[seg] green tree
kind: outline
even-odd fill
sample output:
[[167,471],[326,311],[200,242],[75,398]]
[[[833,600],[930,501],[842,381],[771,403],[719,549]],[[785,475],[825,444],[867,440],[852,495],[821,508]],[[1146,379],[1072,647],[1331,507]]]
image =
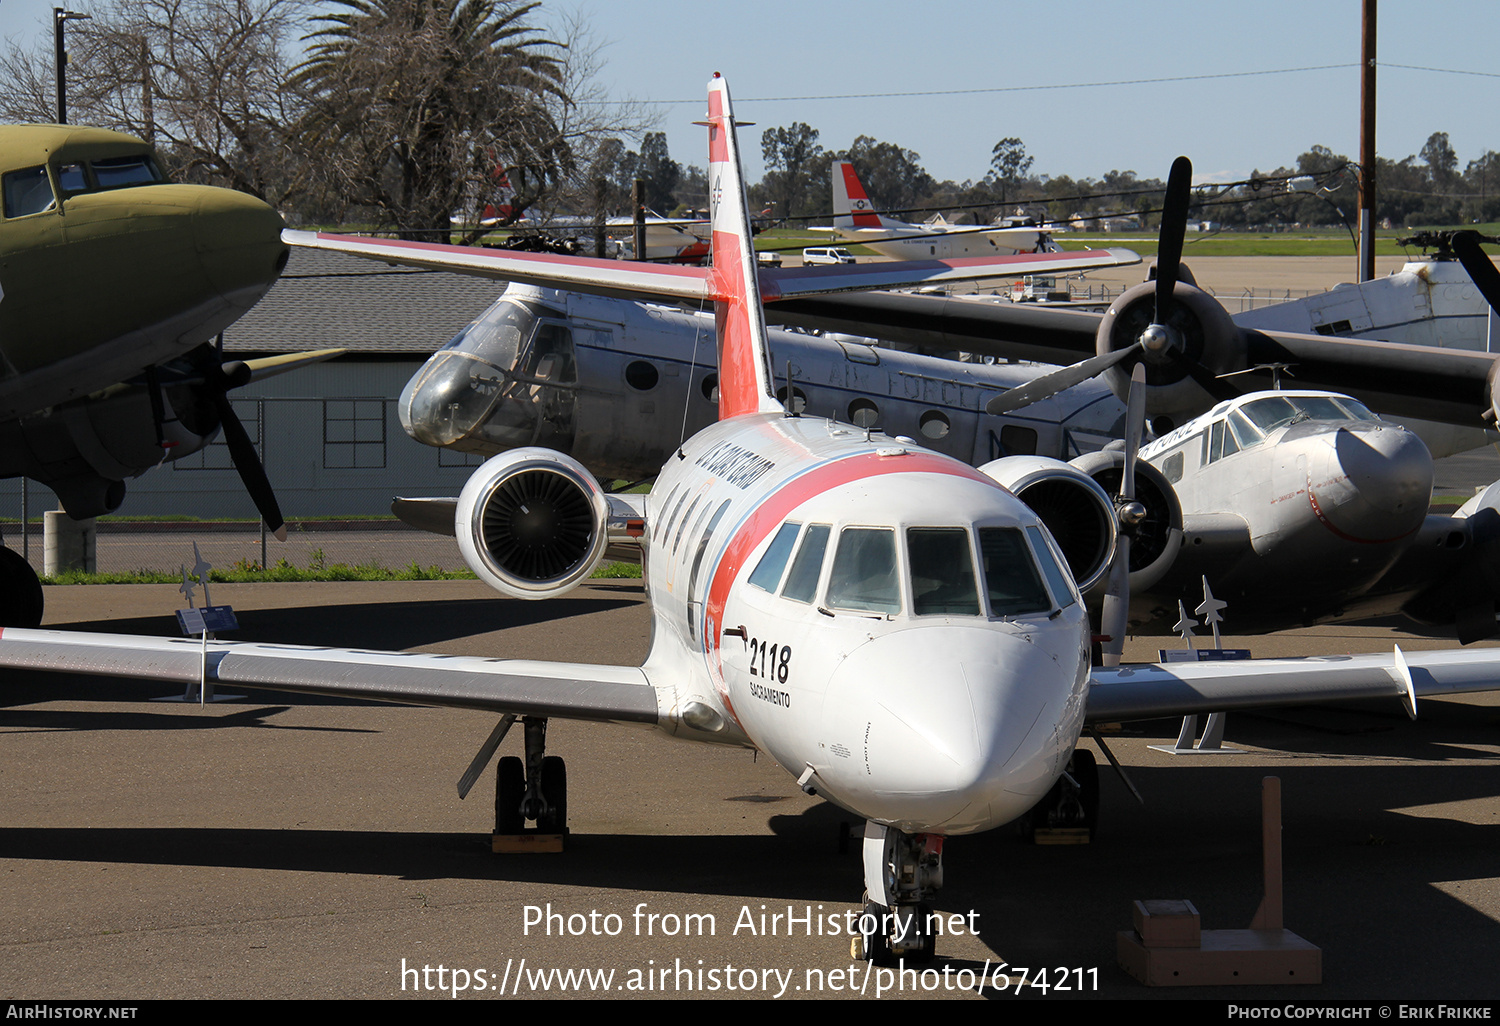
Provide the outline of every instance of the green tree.
[[762,153],[767,169],[762,185],[763,201],[773,202],[775,215],[782,218],[799,216],[814,210],[826,210],[828,206],[826,192],[820,202],[814,199],[815,192],[827,180],[826,175],[814,176],[820,164],[826,168],[828,159],[818,141],[819,131],[804,123],[797,122],[788,127],[767,128],[762,135]]
[[[852,162],[875,209],[884,212],[895,212],[898,216],[926,203],[936,188],[936,183],[922,166],[917,152],[861,134],[839,158]],[[824,210],[828,198],[824,195]]]
[[340,12],[317,17],[307,60],[296,70],[291,83],[307,92],[310,108],[298,127],[303,143],[345,189],[352,203],[372,208],[405,238],[448,230],[450,213],[462,207],[483,206],[502,169],[516,193],[511,201],[517,217],[570,166],[570,151],[547,103],[564,97],[559,45],[537,35],[526,20],[539,4],[473,0],[332,0]]
[[998,188],[998,199],[1002,206],[1007,202],[1008,196],[1027,175],[1033,163],[1034,158],[1026,154],[1024,142],[1016,137],[1007,137],[996,143],[992,151],[991,174]]

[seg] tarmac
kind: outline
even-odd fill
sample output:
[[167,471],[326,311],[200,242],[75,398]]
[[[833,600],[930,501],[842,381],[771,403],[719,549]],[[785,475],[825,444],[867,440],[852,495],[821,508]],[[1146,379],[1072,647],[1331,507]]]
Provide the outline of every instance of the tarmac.
[[[938,911],[963,917],[964,931],[940,939],[932,974],[877,977],[849,959],[847,935],[830,926],[860,898],[858,843],[839,851],[847,813],[800,792],[789,774],[752,752],[672,742],[648,729],[553,721],[548,750],[568,760],[571,834],[563,854],[490,855],[492,771],[462,803],[454,784],[495,723],[487,714],[261,693],[204,707],[154,703],[164,685],[9,672],[0,717],[0,866],[7,897],[0,923],[0,995],[13,1000],[290,998],[482,1000],[495,997],[976,997],[1007,1001],[1091,998],[1302,1002],[1344,999],[1492,1001],[1500,996],[1500,696],[1422,702],[1415,723],[1393,702],[1230,716],[1228,741],[1244,755],[1169,756],[1146,747],[1175,737],[1176,722],[1136,725],[1106,740],[1146,802],[1142,806],[1102,762],[1103,813],[1092,845],[1035,847],[1007,829],[949,841]],[[448,582],[218,585],[213,600],[236,607],[244,640],[629,663],[645,657],[650,623],[639,581],[594,582],[552,602],[506,601],[472,580]],[[1267,774],[1282,779],[1286,927],[1322,949],[1323,983],[1311,987],[1145,988],[1115,966],[1115,944],[1136,899],[1189,898],[1208,929],[1247,927],[1261,896],[1259,792]],[[171,585],[48,587],[48,625],[84,630],[171,634],[181,597]],[[1325,627],[1241,640],[1258,655],[1424,648],[1445,643],[1373,627]],[[1128,658],[1151,658],[1161,639],[1133,639]],[[519,731],[501,749],[520,753]]]

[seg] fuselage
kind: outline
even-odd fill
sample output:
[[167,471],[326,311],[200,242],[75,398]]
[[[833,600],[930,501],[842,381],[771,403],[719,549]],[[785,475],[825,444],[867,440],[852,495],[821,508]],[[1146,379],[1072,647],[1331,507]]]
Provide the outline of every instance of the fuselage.
[[980,472],[939,454],[818,418],[755,414],[717,423],[690,439],[663,469],[647,503],[646,578],[655,615],[653,645],[644,669],[658,687],[670,687],[673,729],[680,737],[754,744],[797,777],[803,786],[868,819],[916,832],[967,833],[1008,822],[1036,803],[1063,770],[1081,729],[1088,668],[1088,628],[1085,610],[1046,530],[1029,508]]
[[[495,304],[426,363],[403,389],[397,412],[407,433],[426,444],[488,454],[526,445],[545,445],[570,453],[601,476],[634,480],[653,475],[683,438],[714,422],[717,412],[712,316],[664,306],[511,285]],[[1099,448],[1118,436],[1125,408],[1101,381],[1090,381],[1011,415],[991,416],[983,409],[989,396],[1029,380],[1038,372],[1030,367],[963,363],[875,346],[868,339],[822,336],[772,328],[772,364],[783,396],[788,369],[793,377],[793,401],[807,412],[922,440],[923,445],[975,465],[1008,455],[1038,454],[1066,460]]]
[[915,224],[882,219],[886,224],[878,228],[835,228],[840,238],[864,247],[879,255],[902,261],[987,256],[1014,253],[1048,252],[1055,248],[1047,234],[1035,229],[985,229],[972,226]]
[[[1206,575],[1219,598],[1236,598],[1235,623],[1242,626],[1268,617],[1277,623],[1320,620],[1372,601],[1385,574],[1417,540],[1427,520],[1433,479],[1432,458],[1418,436],[1400,425],[1377,418],[1355,400],[1329,393],[1293,391],[1256,393],[1227,402],[1142,449],[1140,457],[1160,470],[1176,491],[1185,516],[1182,557],[1146,600],[1179,594],[1201,594],[1200,578]],[[1176,607],[1167,602],[1160,615],[1176,617]]]

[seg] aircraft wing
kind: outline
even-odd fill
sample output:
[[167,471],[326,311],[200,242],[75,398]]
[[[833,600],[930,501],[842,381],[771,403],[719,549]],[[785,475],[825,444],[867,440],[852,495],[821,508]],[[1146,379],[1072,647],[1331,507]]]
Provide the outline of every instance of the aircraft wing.
[[[1300,388],[1324,388],[1352,396],[1379,413],[1471,426],[1492,403],[1490,379],[1498,361],[1495,354],[1370,340],[1240,328],[1246,371],[1226,380],[1241,393],[1274,388],[1274,365],[1288,367]],[[867,295],[793,297],[766,307],[767,319],[784,325],[861,334],[936,351],[958,350],[1013,359],[1068,364],[1095,354],[1101,314],[971,298],[880,293]]]
[[[579,257],[287,230],[282,239],[290,245],[330,250],[389,263],[449,271],[618,298],[704,303],[714,300],[706,268]],[[954,282],[1037,273],[1056,272],[1140,263],[1140,256],[1126,249],[1108,249],[1054,253],[791,268],[766,268],[759,271],[762,297],[768,304],[783,298]]]
[[477,709],[502,713],[656,725],[659,715],[657,693],[641,668],[412,653],[363,651],[253,643],[209,643],[205,653],[200,640],[6,628],[0,631],[0,667],[158,680],[188,685],[205,677],[210,684],[358,698],[397,703]]
[[1086,715],[1090,722],[1131,720],[1259,707],[1281,706],[1367,698],[1398,698],[1407,704],[1408,714],[1415,715],[1417,698],[1500,690],[1500,652],[1494,649],[1438,650],[1405,654],[1397,647],[1391,655],[1381,654],[1160,664],[1092,670]]

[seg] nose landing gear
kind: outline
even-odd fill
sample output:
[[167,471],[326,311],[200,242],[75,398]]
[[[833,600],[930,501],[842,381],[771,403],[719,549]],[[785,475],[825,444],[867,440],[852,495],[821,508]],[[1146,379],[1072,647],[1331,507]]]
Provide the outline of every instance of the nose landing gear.
[[874,823],[866,823],[863,852],[866,886],[864,910],[859,922],[860,929],[851,942],[851,958],[881,964],[893,964],[899,960],[920,963],[931,962],[935,952],[935,936],[930,899],[943,884],[942,853],[944,837],[931,834],[910,834]]

